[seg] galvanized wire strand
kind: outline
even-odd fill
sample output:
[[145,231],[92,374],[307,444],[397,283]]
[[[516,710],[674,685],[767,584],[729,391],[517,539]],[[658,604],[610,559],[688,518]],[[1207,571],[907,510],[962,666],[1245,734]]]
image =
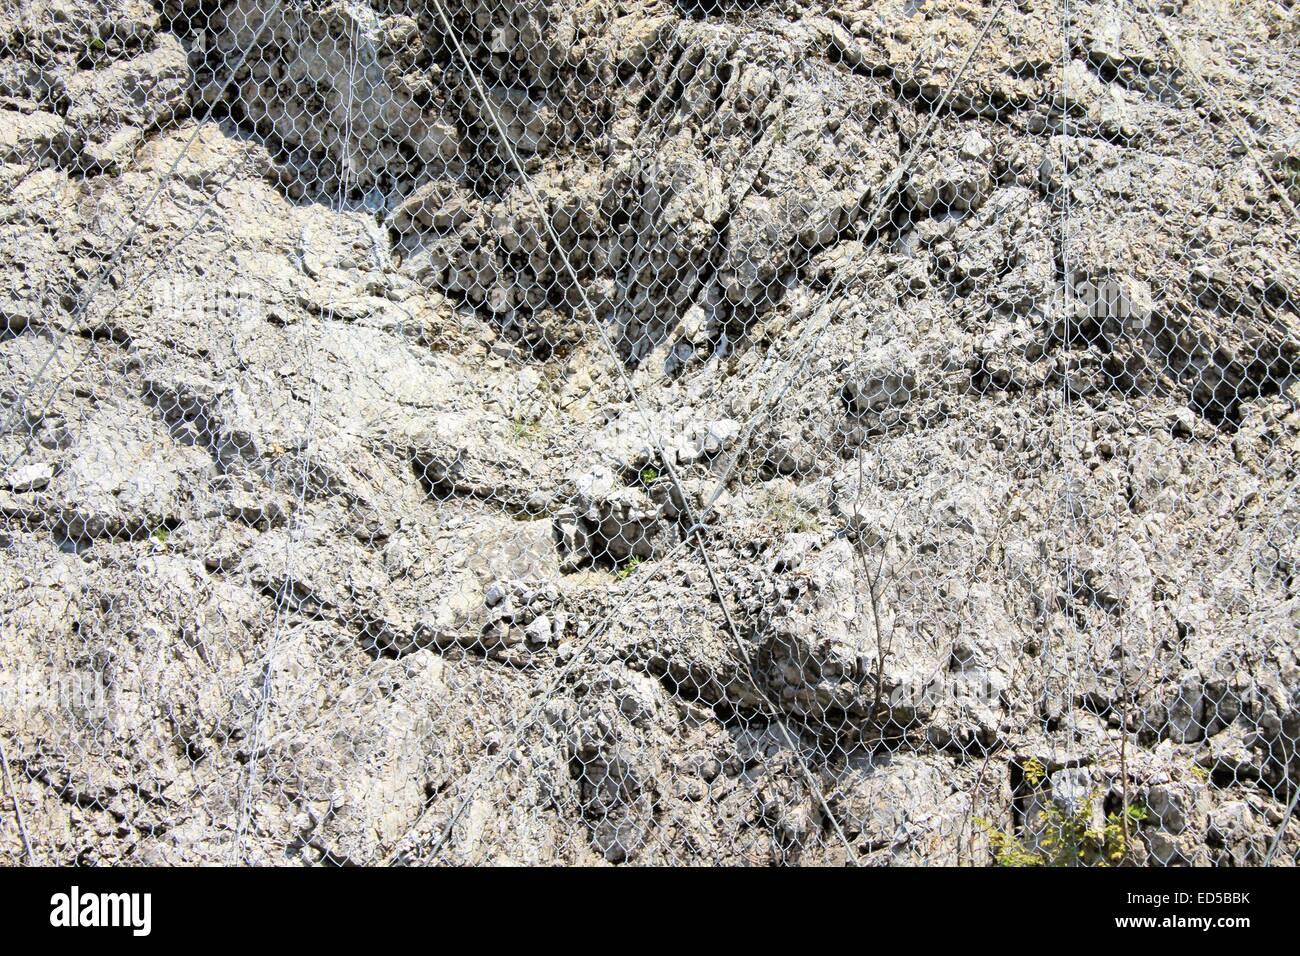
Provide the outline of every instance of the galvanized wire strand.
[[1214,103],[1218,113],[1226,119],[1234,134],[1248,153],[1272,188],[1278,200],[1289,213],[1296,224],[1300,226],[1300,213],[1290,198],[1287,191],[1277,180],[1270,166],[1263,157],[1257,140],[1247,124],[1242,123],[1236,111],[1224,103],[1218,92],[1186,54],[1178,40],[1166,27],[1148,0],[1136,0],[1183,67]]
[[[286,536],[284,555],[284,580],[277,596],[270,641],[262,664],[257,706],[254,713],[248,764],[246,769],[247,783],[242,798],[232,850],[234,863],[244,863],[246,833],[255,811],[254,806],[264,729],[273,699],[277,657],[283,637],[290,600],[294,590],[295,545],[305,523],[307,494],[311,483],[312,455],[322,378],[315,372],[316,336],[308,335],[304,337],[307,348],[307,365],[312,371],[312,387],[305,425],[305,434],[301,455],[298,496],[292,523]],[[349,38],[348,77],[348,98],[345,110],[343,160],[338,189],[337,206],[344,209],[349,189],[355,82],[361,39],[360,24],[353,20],[355,33]],[[336,292],[331,288],[324,315],[332,316]]]
[[[803,374],[816,352],[823,337],[834,323],[833,313],[827,306],[850,284],[837,274],[822,293],[807,310],[810,322],[777,370],[793,364],[812,328],[811,320],[821,309],[827,309],[827,316],[800,360],[798,366],[781,387],[770,390],[769,397],[751,417],[743,429],[730,465],[726,467],[716,483],[714,490],[702,506],[700,520],[704,522],[723,493],[732,473],[744,455],[755,430],[763,423]],[[1007,0],[997,0],[976,37],[970,44],[965,58],[937,102],[921,132],[914,139],[908,152],[882,184],[872,210],[864,219],[864,232],[869,234],[876,228],[879,218],[890,206],[896,192],[904,182],[911,167],[921,155],[931,130],[943,114],[948,101],[973,61],[975,53],[982,47]]]
[[[713,492],[702,506],[698,516],[694,514],[669,456],[665,454],[639,396],[621,364],[585,291],[574,275],[574,282],[625,384],[645,422],[660,459],[687,507],[689,527],[697,535],[723,492],[731,472],[739,462],[753,432],[792,386],[815,352],[821,338],[833,322],[828,317],[800,362],[800,366],[765,406],[752,416],[742,435],[730,465],[717,482]],[[886,180],[867,222],[870,231],[903,181],[911,165],[920,155],[927,137],[980,47],[988,36],[1006,0],[999,0],[983,23],[981,30],[922,131],[915,139],[909,152]],[[510,152],[527,190],[543,215],[543,222],[558,245],[559,239],[545,215],[545,208],[528,181],[522,165],[509,143],[503,127],[466,55],[440,1],[434,0],[441,22],[459,52],[467,72],[478,91],[485,110],[492,118],[504,147]],[[708,575],[746,668],[752,672],[752,664],[721,591],[716,572],[701,541],[701,551]],[[836,278],[808,311],[812,315],[829,303],[839,291]],[[818,793],[827,817],[834,823],[848,851],[856,863],[856,855],[824,797]],[[780,727],[788,745],[798,753],[805,773],[812,783],[813,777],[783,720]],[[791,365],[800,348],[798,343],[784,364]],[[801,333],[801,342],[805,339],[811,326]],[[768,700],[775,714],[780,711]],[[565,266],[572,273],[572,268],[565,259]]]
[[[565,258],[564,266],[576,287],[584,305],[599,333],[608,353],[636,406],[659,458],[681,497],[688,522],[688,536],[694,535],[703,562],[727,624],[728,630],[744,658],[746,668],[753,672],[748,651],[733,619],[703,538],[699,537],[699,524],[671,457],[664,450],[649,414],[629,376],[594,307],[571,264]],[[557,246],[561,245],[559,236],[546,213],[546,208],[526,175],[523,163],[515,151],[481,81],[451,24],[441,0],[433,0],[438,16],[480,97],[485,112],[492,118],[502,145],[510,155],[523,180],[525,188],[541,213],[543,224]],[[797,748],[787,725],[774,704],[768,699],[768,704],[774,709],[777,723],[789,746],[796,755],[809,784],[816,794],[827,817],[833,824],[852,860],[857,864],[857,853],[845,835],[822,790],[808,766],[801,748]],[[755,675],[754,687],[762,688]],[[766,699],[766,693],[759,689],[759,693]]]
[[10,767],[4,742],[0,736],[0,766],[3,770],[3,779],[11,799],[15,821],[29,865],[36,865],[36,861],[31,840],[28,831],[18,792],[11,775]]
[[1300,785],[1293,785],[1293,795],[1283,816],[1277,832],[1262,864],[1266,867],[1271,866],[1280,846],[1300,798]]
[[[1060,24],[1062,51],[1061,140],[1061,240],[1062,286],[1061,405],[1064,416],[1064,433],[1061,439],[1064,483],[1062,499],[1066,546],[1064,558],[1064,601],[1076,601],[1079,526],[1075,496],[1082,496],[1071,474],[1073,459],[1078,452],[1074,405],[1076,399],[1071,394],[1070,352],[1073,342],[1074,297],[1073,278],[1070,261],[1070,206],[1072,185],[1070,181],[1070,159],[1068,155],[1070,86],[1069,67],[1071,55],[1070,30],[1071,13],[1069,0],[1061,0]],[[1066,693],[1064,703],[1071,746],[1075,745],[1077,734],[1075,669],[1079,658],[1079,628],[1066,626],[1070,639],[1070,661],[1066,671]]]

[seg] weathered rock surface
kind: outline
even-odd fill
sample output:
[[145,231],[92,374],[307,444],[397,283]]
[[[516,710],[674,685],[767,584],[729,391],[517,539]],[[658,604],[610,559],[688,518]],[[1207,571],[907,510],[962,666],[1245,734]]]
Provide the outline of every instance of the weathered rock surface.
[[[0,13],[0,652],[0,731],[38,863],[754,863],[990,864],[1007,841],[1050,860],[1049,822],[1075,816],[1101,829],[1126,801],[1136,809],[1128,860],[1156,865],[1248,865],[1297,859],[1300,814],[1279,832],[1300,778],[1300,510],[1294,494],[1300,450],[1300,259],[1294,220],[1300,74],[1276,15],[1249,3],[1228,23],[1199,7],[1162,14],[1196,62],[1182,60],[1150,17],[1102,4],[1071,4],[1066,43],[1058,5],[1022,2],[984,28],[990,7],[964,0],[725,5],[474,2],[449,6],[460,50],[426,2],[272,4],[271,0],[40,0]],[[0,861],[28,857],[6,815]]]

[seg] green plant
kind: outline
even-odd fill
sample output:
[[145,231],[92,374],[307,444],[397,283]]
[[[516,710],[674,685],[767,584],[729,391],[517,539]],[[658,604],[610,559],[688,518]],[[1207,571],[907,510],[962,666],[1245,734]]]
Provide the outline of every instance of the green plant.
[[1102,832],[1103,850],[1108,861],[1115,864],[1123,863],[1131,853],[1133,843],[1132,830],[1148,818],[1148,812],[1144,806],[1128,805],[1123,811],[1115,812],[1108,815]]
[[[1037,841],[1028,845],[1015,834],[998,829],[988,819],[976,818],[976,822],[988,834],[996,865],[1011,867],[1040,866],[1061,867],[1080,865],[1109,866],[1122,864],[1130,857],[1133,847],[1132,829],[1148,818],[1145,807],[1130,805],[1123,810],[1109,813],[1101,826],[1093,825],[1091,804],[1100,795],[1095,793],[1073,813],[1068,813],[1050,801],[1035,812],[1035,824],[1042,834]],[[1024,769],[1029,780],[1029,764]]]
[[988,836],[996,864],[1005,867],[1019,867],[1040,866],[1044,864],[1043,857],[1039,853],[1027,848],[1012,834],[997,828],[987,818],[975,817],[975,823],[983,829]]
[[517,418],[511,420],[510,427],[513,438],[518,441],[530,441],[540,436],[541,428],[539,422]]
[[647,486],[660,477],[659,470],[652,466],[647,466],[640,471],[639,477],[642,484]]
[[619,579],[625,579],[630,576],[641,563],[643,559],[639,556],[633,555],[626,560],[617,570],[616,575]]
[[772,527],[783,532],[790,531],[801,532],[818,531],[822,530],[822,523],[816,514],[804,508],[788,497],[782,496],[771,499],[767,509]]
[[1031,757],[1023,765],[1022,770],[1025,779],[1032,787],[1037,787],[1046,776],[1046,769],[1042,763],[1035,757]]

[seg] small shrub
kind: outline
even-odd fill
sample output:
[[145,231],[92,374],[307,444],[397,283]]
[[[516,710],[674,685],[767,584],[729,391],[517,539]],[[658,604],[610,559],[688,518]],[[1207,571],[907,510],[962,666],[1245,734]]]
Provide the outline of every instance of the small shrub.
[[[986,819],[977,817],[976,822],[988,834],[996,865],[1011,867],[1039,866],[1062,867],[1081,865],[1107,866],[1120,865],[1128,860],[1133,850],[1132,830],[1148,818],[1145,807],[1130,805],[1124,810],[1109,814],[1103,826],[1096,827],[1092,825],[1091,802],[1100,796],[1093,793],[1086,805],[1069,815],[1053,803],[1038,811],[1038,820],[1045,834],[1036,844],[1027,845],[1016,835],[999,829]],[[1038,780],[1043,779],[1042,765],[1038,764]],[[1030,779],[1030,764],[1025,767],[1026,779]]]

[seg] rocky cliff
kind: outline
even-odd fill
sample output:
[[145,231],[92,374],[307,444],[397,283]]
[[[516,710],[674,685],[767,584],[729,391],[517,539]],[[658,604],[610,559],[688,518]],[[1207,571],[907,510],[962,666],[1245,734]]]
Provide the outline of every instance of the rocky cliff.
[[1295,862],[1300,816],[1288,816],[1300,775],[1300,579],[1297,575],[1300,317],[1300,65],[1291,3],[848,0],[844,3],[530,0],[31,0],[0,11],[0,582],[0,738],[8,766],[0,860],[52,863],[1060,863],[1064,844],[1086,863],[1247,864]]

